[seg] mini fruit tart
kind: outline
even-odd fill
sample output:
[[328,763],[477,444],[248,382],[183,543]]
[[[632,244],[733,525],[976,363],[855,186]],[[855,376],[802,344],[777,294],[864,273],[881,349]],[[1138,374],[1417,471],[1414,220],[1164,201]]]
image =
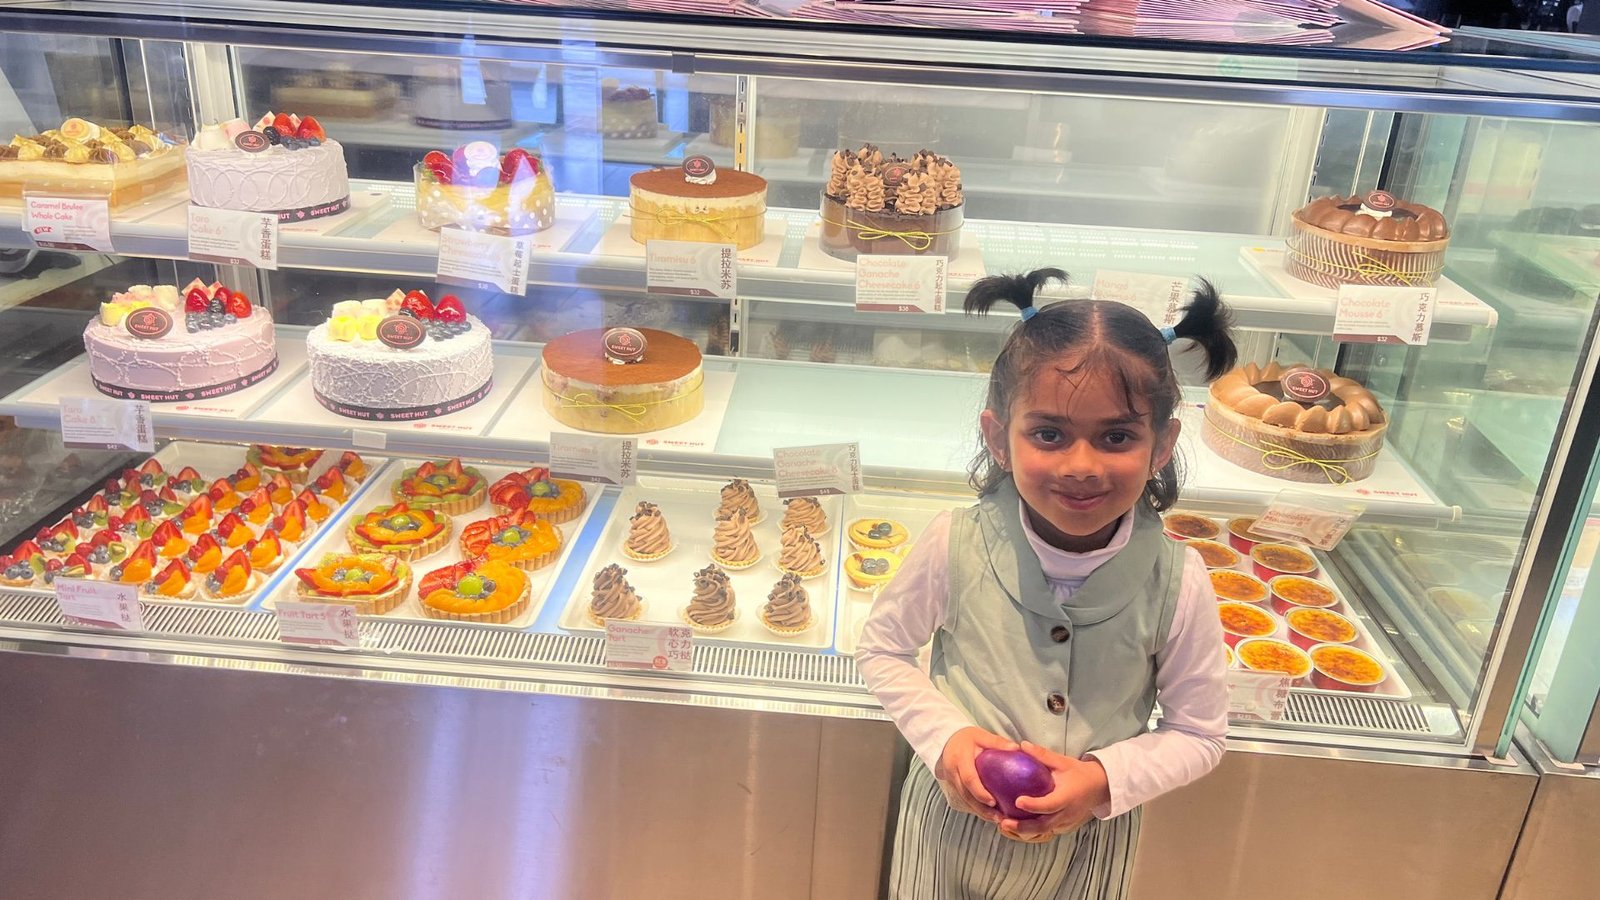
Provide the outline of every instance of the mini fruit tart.
[[264,577],[253,570],[245,551],[237,550],[224,559],[223,563],[214,571],[207,575],[202,582],[202,594],[205,599],[225,603],[243,603],[262,584]]
[[319,494],[307,487],[292,499],[304,505],[308,519],[317,525],[326,521],[334,511],[335,505],[326,500]]
[[171,518],[161,522],[156,526],[149,539],[156,549],[159,558],[163,560],[179,558],[187,554],[190,547],[190,539]]
[[246,544],[244,548],[253,568],[260,573],[269,574],[277,571],[287,558],[286,548],[276,532],[269,527],[262,535]]
[[97,494],[89,499],[84,505],[75,509],[69,517],[74,524],[81,529],[96,529],[106,527],[109,520],[109,508],[105,498]]
[[502,514],[525,510],[548,522],[559,524],[574,520],[583,514],[586,501],[585,489],[579,482],[552,478],[548,468],[537,467],[508,475],[491,485],[489,496],[497,511]]
[[528,576],[519,568],[499,560],[472,559],[428,573],[419,581],[418,594],[424,613],[431,618],[466,622],[504,624],[513,621],[528,609],[531,593]]
[[221,564],[224,557],[224,548],[215,535],[208,533],[199,536],[194,544],[189,550],[186,556],[194,575],[207,575],[215,571]]
[[352,451],[345,451],[335,467],[341,471],[345,477],[358,484],[364,482],[369,472],[367,465],[363,459],[356,453]]
[[308,519],[304,504],[294,501],[285,506],[271,521],[270,527],[278,533],[282,540],[297,544],[312,532],[314,527]]
[[106,580],[119,583],[140,585],[149,580],[155,575],[159,562],[158,554],[154,542],[147,540],[140,543],[125,560],[110,567],[106,574]]
[[388,554],[362,553],[355,554],[329,553],[323,556],[316,567],[296,569],[296,593],[301,600],[354,606],[360,614],[375,615],[385,613],[397,607],[409,593],[413,575],[408,562]]
[[[275,514],[276,508],[271,500],[269,491],[265,488],[260,488],[237,503],[236,511],[247,522],[254,526],[261,527],[267,525]],[[219,505],[218,511],[222,511]]]
[[463,555],[502,562],[529,571],[536,570],[554,562],[559,555],[562,545],[562,535],[559,529],[530,512],[524,511],[494,517],[469,524],[463,530],[459,542]]
[[215,511],[224,512],[237,508],[244,498],[235,488],[232,482],[227,479],[218,479],[212,482],[204,494],[211,499]]
[[311,489],[333,505],[341,505],[348,499],[349,489],[343,472],[337,468],[330,468],[311,483]]
[[46,559],[31,540],[20,545],[11,556],[0,558],[0,584],[11,587],[31,587],[42,579],[46,566]]
[[852,521],[848,529],[848,536],[852,544],[859,549],[892,549],[906,542],[909,537],[908,531],[903,524],[893,520],[870,518],[863,518]]
[[265,487],[272,503],[279,506],[286,504],[296,498],[296,485],[292,482],[282,473],[274,473],[265,483]]
[[902,556],[886,550],[860,550],[846,556],[844,562],[845,573],[852,586],[861,590],[874,590],[889,582],[897,572],[902,562]]
[[125,470],[123,478],[125,484],[136,489],[157,489],[167,484],[169,477],[160,462],[152,458],[147,460],[137,469]]
[[183,560],[174,559],[140,587],[140,595],[146,598],[157,600],[193,600],[199,591],[192,572]]
[[324,450],[273,445],[254,444],[247,451],[247,461],[268,474],[283,473],[292,483],[303,484],[309,480],[309,471],[323,455]]
[[408,560],[424,557],[437,551],[447,543],[452,533],[452,521],[449,515],[442,512],[414,509],[403,502],[391,506],[372,510],[350,525],[346,535],[349,545],[358,553],[387,553]]
[[214,506],[208,494],[196,498],[192,501],[177,514],[181,522],[182,531],[187,534],[198,535],[211,531],[213,526]]
[[35,535],[35,540],[46,556],[63,557],[71,554],[81,542],[79,529],[69,520],[63,520],[55,525],[43,528]]
[[488,482],[477,468],[463,465],[458,458],[438,462],[426,461],[414,468],[407,468],[391,486],[391,494],[394,500],[407,503],[417,508],[434,509],[453,515],[464,513],[478,508],[487,496]]
[[189,498],[206,492],[209,486],[199,472],[192,467],[185,466],[177,475],[172,477],[168,484],[180,498]]
[[248,463],[232,474],[228,479],[237,493],[248,494],[254,491],[264,483],[262,470],[258,466]]

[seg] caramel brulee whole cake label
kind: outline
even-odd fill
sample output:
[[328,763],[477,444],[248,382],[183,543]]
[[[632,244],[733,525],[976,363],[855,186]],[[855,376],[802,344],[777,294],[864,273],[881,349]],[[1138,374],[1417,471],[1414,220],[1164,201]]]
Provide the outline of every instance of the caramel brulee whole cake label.
[[773,452],[778,496],[785,499],[794,497],[859,493],[862,489],[859,443],[846,443],[780,448],[775,448]]
[[110,231],[109,203],[105,197],[51,197],[30,193],[25,198],[25,226],[31,240],[39,248],[71,250],[113,252]]
[[1339,288],[1332,338],[1338,342],[1422,345],[1427,344],[1437,298],[1437,289],[1430,287],[1418,287],[1342,284]]
[[607,668],[642,669],[687,673],[692,671],[694,643],[692,630],[687,626],[648,623],[611,619],[606,621],[606,636],[604,648],[604,663]]

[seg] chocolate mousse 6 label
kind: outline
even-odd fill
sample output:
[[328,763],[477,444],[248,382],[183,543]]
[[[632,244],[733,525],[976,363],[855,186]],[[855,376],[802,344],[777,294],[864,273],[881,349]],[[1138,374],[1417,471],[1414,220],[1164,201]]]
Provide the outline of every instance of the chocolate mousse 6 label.
[[683,167],[685,175],[691,178],[704,178],[713,174],[717,170],[714,161],[707,156],[697,155],[684,158]]
[[1339,342],[1424,345],[1428,342],[1438,294],[1438,288],[1347,284],[1339,287],[1332,338]]
[[171,315],[164,310],[152,306],[133,310],[124,320],[124,326],[128,333],[137,338],[144,339],[158,339],[165,336],[172,330],[173,322]]
[[386,318],[379,323],[376,332],[377,339],[386,345],[399,350],[409,350],[421,344],[426,337],[426,333],[421,322],[411,316],[395,315]]
[[605,332],[602,339],[604,353],[609,361],[620,364],[629,364],[641,361],[645,354],[648,342],[642,332],[632,328],[621,327],[609,329]]

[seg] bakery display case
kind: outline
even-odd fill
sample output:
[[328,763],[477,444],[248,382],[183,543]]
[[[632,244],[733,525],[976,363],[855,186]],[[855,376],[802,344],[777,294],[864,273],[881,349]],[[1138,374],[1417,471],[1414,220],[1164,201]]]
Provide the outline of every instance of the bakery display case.
[[[962,506],[991,362],[1017,317],[963,317],[959,300],[979,277],[1056,265],[1070,273],[1045,299],[1127,301],[1163,325],[1205,278],[1234,309],[1241,366],[1207,386],[1180,345],[1183,498],[1166,527],[1207,559],[1227,639],[1234,744],[1292,784],[1316,761],[1407,763],[1445,790],[1456,779],[1494,779],[1508,799],[1456,856],[1499,858],[1533,769],[1503,740],[1524,706],[1517,680],[1543,622],[1566,615],[1560,589],[1600,416],[1590,393],[1600,262],[1600,189],[1582,167],[1600,148],[1594,92],[1579,50],[1519,52],[1489,36],[1462,35],[1444,51],[1410,55],[1084,40],[1068,54],[1024,36],[821,26],[780,21],[692,21],[646,12],[415,8],[401,21],[377,9],[292,3],[105,5],[40,2],[0,20],[0,206],[0,631],[20,679],[85,659],[140,660],[203,679],[279,703],[307,673],[346,681],[311,705],[350,704],[374,682],[456,689],[464,710],[535,697],[520,715],[550,758],[569,759],[552,716],[591,730],[681,729],[624,776],[613,757],[559,767],[563,792],[668,772],[704,731],[732,744],[779,733],[784,802],[814,794],[817,834],[839,818],[886,828],[896,739],[851,658],[871,602],[935,515]],[[870,893],[882,859],[873,840],[817,839],[809,884],[773,896]],[[776,451],[823,444],[854,464],[860,490],[841,494],[777,483]],[[92,450],[64,445],[63,420],[91,400],[103,416],[148,415],[150,449]],[[132,631],[63,616],[60,584],[123,585],[139,615]],[[621,451],[637,478],[585,482],[553,444]],[[681,626],[642,671],[618,664],[624,640],[607,626]],[[271,236],[264,258],[208,252],[214,222],[244,223]],[[886,303],[868,276],[885,262],[938,278]],[[308,614],[343,624],[331,647],[285,642]],[[1354,522],[1330,541],[1280,518],[1290,509]],[[1396,803],[1358,771],[1326,769],[1359,796]],[[693,776],[721,785],[735,763],[709,753]],[[731,865],[717,885],[753,896],[749,873]],[[1227,873],[1237,897],[1257,896],[1253,876]],[[1527,702],[1536,722],[1562,675]],[[400,730],[425,745],[429,715]],[[563,838],[559,853],[603,858]],[[718,807],[737,823],[738,793]]]

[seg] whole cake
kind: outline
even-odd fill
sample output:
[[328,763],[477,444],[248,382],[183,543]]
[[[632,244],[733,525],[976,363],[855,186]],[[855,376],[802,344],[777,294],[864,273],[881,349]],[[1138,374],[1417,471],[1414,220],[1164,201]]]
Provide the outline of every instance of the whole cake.
[[459,411],[485,398],[492,387],[493,364],[489,330],[480,320],[467,314],[457,297],[446,295],[436,305],[421,291],[394,291],[388,298],[340,301],[334,305],[329,321],[315,326],[306,337],[313,393],[324,407],[340,415],[359,419],[389,421],[431,418]]
[[550,341],[543,349],[541,370],[542,398],[546,410],[560,423],[584,431],[618,434],[631,434],[658,430],[689,421],[701,412],[704,404],[702,357],[697,345],[683,338],[653,329],[614,328],[579,331]]
[[[800,120],[797,114],[777,103],[763,102],[755,115],[754,150],[756,158],[762,160],[794,157],[799,151]],[[721,147],[733,147],[737,131],[737,105],[734,97],[718,96],[711,99],[709,107],[710,132],[709,137],[712,144]]]
[[630,233],[634,241],[644,244],[651,240],[666,240],[733,244],[741,250],[756,246],[764,239],[767,180],[747,172],[717,168],[707,157],[696,156],[687,158],[681,167],[654,169],[634,174],[630,179]]
[[1435,284],[1441,272],[1451,231],[1441,213],[1427,206],[1401,201],[1385,191],[1373,191],[1361,196],[1319,198],[1293,213],[1293,232],[1287,242],[1286,269],[1291,275],[1308,282],[1335,289],[1341,284],[1423,286]]
[[621,87],[615,80],[607,80],[602,86],[600,130],[603,137],[618,139],[638,139],[655,137],[658,130],[658,112],[655,97],[649,89],[638,86]]
[[456,148],[450,155],[438,150],[430,151],[414,169],[417,214],[423,226],[433,230],[452,225],[470,230],[506,234],[534,233],[551,227],[555,220],[555,189],[542,159],[518,147],[501,155],[495,146],[486,142],[475,142]]
[[509,128],[513,123],[510,85],[497,67],[474,61],[477,67],[476,77],[462,70],[458,63],[429,66],[422,70],[412,87],[414,123],[426,128],[456,131],[497,131]]
[[196,280],[182,291],[174,286],[135,285],[101,305],[99,316],[86,327],[84,337],[91,378],[97,389],[108,396],[157,402],[175,402],[217,397],[247,388],[273,374],[278,364],[271,313],[251,303],[245,294],[218,284],[205,285]]
[[106,196],[110,208],[132,204],[184,182],[184,147],[139,124],[128,128],[104,126],[73,117],[57,128],[32,136],[16,135],[8,145],[0,146],[0,203],[21,204],[25,190]]
[[390,111],[398,101],[399,91],[395,81],[381,75],[360,73],[344,69],[295,73],[287,82],[274,85],[272,92],[272,103],[281,108],[305,109],[323,117],[350,119],[374,119]]
[[858,151],[840,150],[832,156],[829,178],[821,199],[821,248],[838,259],[853,260],[861,254],[957,256],[961,232],[964,216],[964,195],[959,168],[947,158],[923,149],[909,159],[885,154],[869,143]]
[[303,221],[345,212],[350,207],[348,175],[342,145],[328,138],[315,117],[268,112],[252,128],[241,119],[204,126],[188,153],[188,174],[191,202],[205,207],[273,213],[282,221]]
[[1357,381],[1307,366],[1282,366],[1274,362],[1262,368],[1252,363],[1224,375],[1210,386],[1210,402],[1206,404],[1203,440],[1219,456],[1252,471],[1291,481],[1342,484],[1367,478],[1375,467],[1387,427],[1386,415],[1371,392]]

